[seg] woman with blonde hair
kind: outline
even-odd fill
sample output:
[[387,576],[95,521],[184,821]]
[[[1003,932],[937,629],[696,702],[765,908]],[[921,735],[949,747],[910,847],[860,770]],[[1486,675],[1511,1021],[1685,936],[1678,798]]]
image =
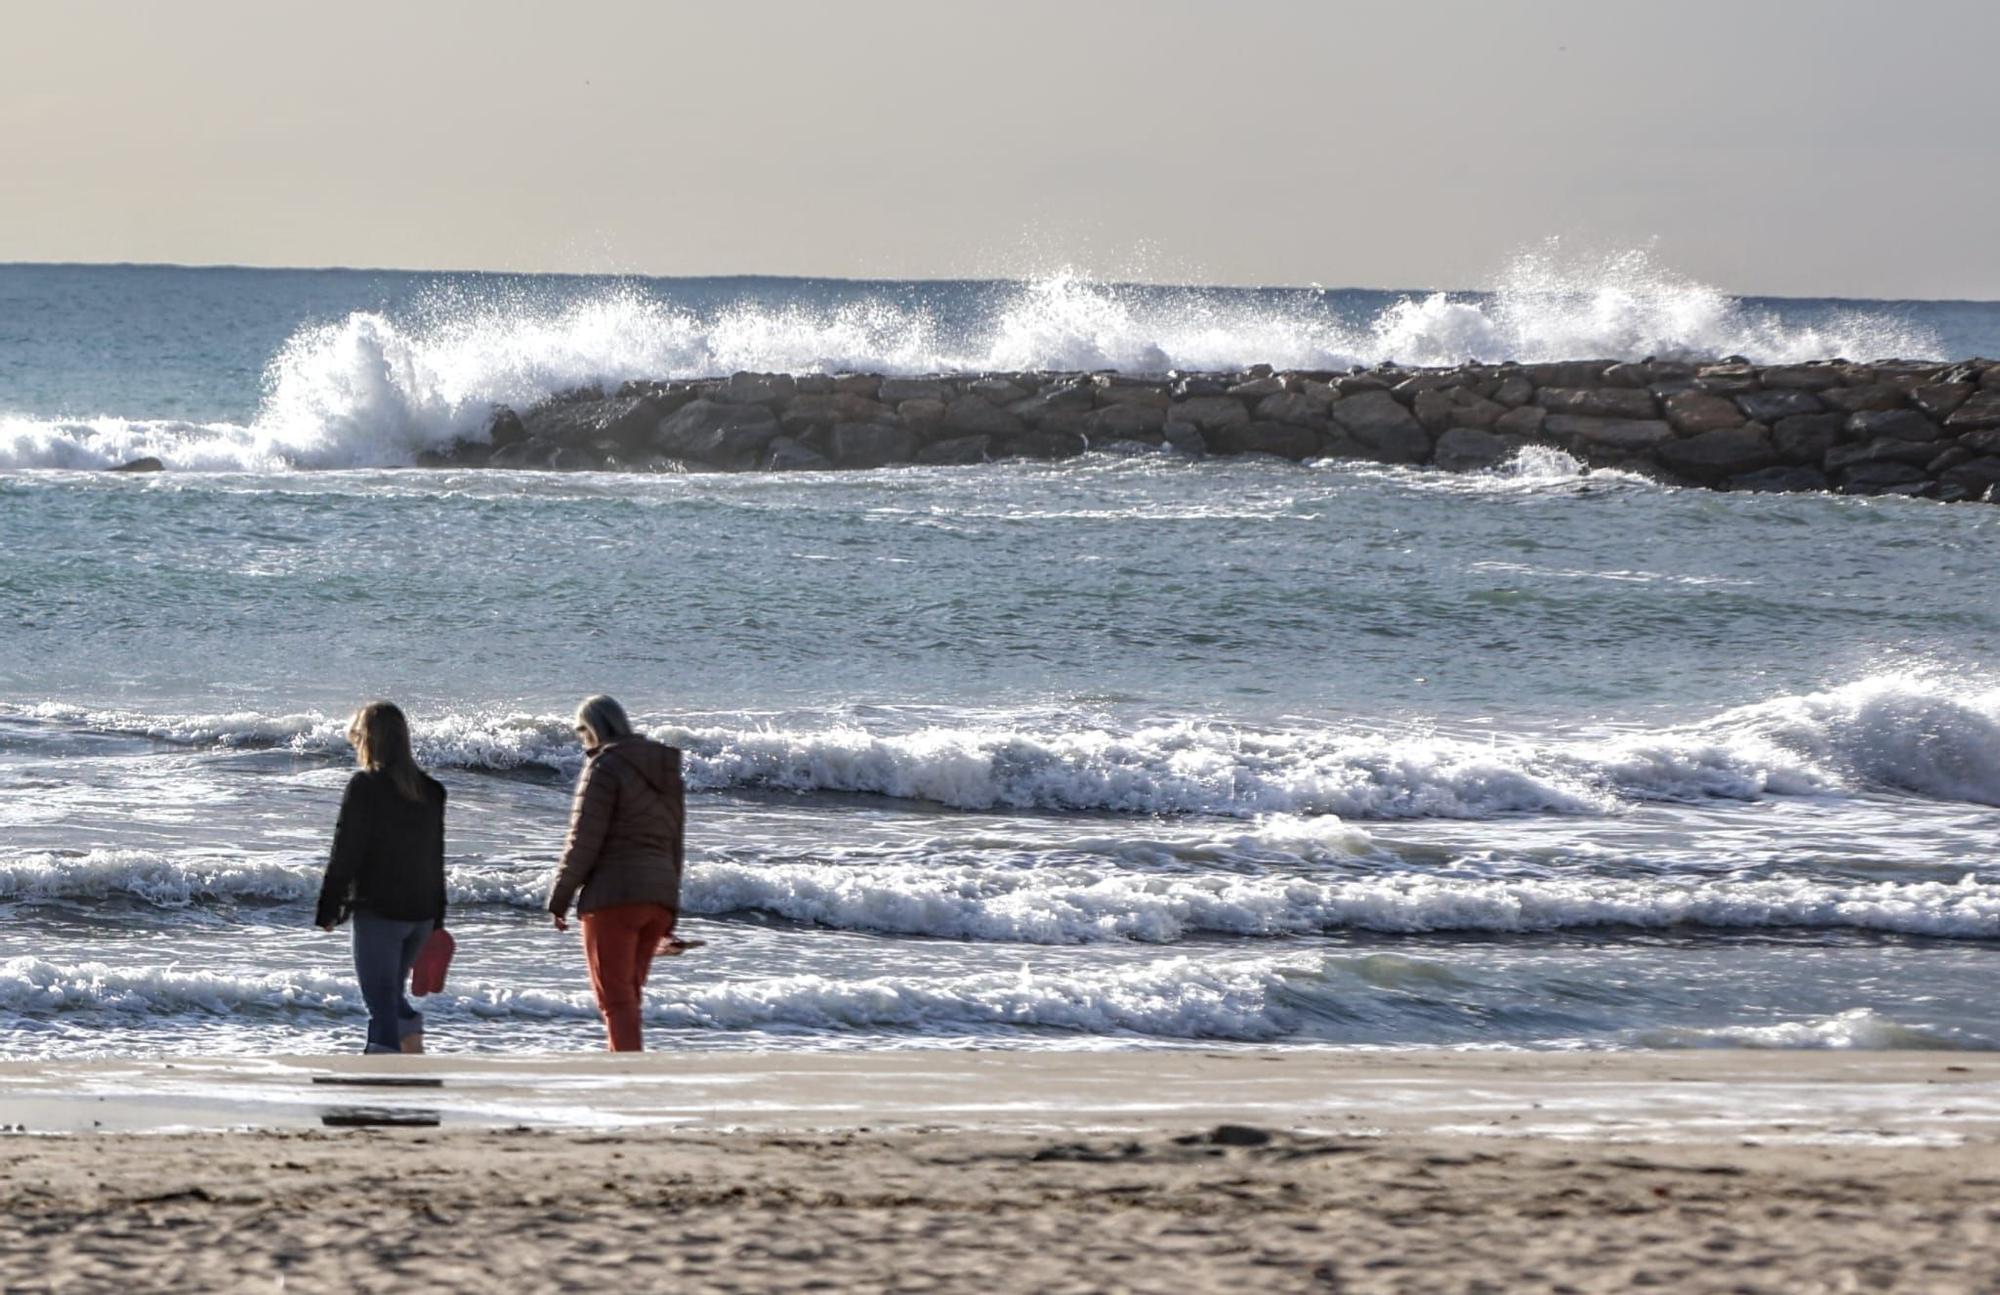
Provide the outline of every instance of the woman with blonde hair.
[[445,788],[416,765],[404,712],[388,701],[374,701],[355,714],[348,731],[360,767],[345,787],[314,923],[328,932],[352,915],[354,966],[369,1016],[366,1053],[422,1052],[423,1020],[404,993],[412,967],[433,932],[443,930],[445,913],[444,838]]
[[576,713],[575,730],[587,754],[574,796],[568,838],[547,905],[557,931],[566,931],[569,906],[576,900],[591,980],[613,1051],[642,1051],[641,996],[655,953],[676,954],[696,943],[674,940],[684,859],[685,800],[681,751],[636,734],[622,706],[609,696],[587,698]]

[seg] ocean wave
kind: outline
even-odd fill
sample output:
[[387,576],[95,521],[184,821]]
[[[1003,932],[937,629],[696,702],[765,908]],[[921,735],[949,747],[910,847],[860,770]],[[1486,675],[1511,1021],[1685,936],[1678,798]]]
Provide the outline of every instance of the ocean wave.
[[1832,1016],[1760,1026],[1690,1027],[1659,1027],[1633,1031],[1629,1037],[1630,1046],[1667,1049],[1735,1048],[1785,1050],[1951,1050],[1980,1046],[1931,1030],[1905,1024],[1868,1009],[1855,1009]]
[[[643,1013],[649,1025],[671,1029],[723,1031],[887,1031],[945,1035],[1008,1029],[1184,1039],[1270,1041],[1298,1034],[1308,1013],[1287,1000],[1294,981],[1318,975],[1314,960],[1254,960],[1238,963],[1209,963],[1176,957],[1139,966],[1053,973],[1028,970],[948,976],[884,976],[853,979],[800,975],[708,985],[677,984],[649,993]],[[43,1016],[104,1012],[145,1017],[260,1014],[365,1015],[352,979],[303,970],[237,975],[222,972],[114,967],[101,963],[63,965],[30,956],[0,962],[0,1010]],[[594,1019],[598,1012],[588,993],[566,993],[461,982],[458,988],[425,1000],[426,1007],[498,1019]]]
[[[1377,958],[1297,957],[1222,960],[1179,957],[1109,967],[843,978],[804,974],[706,984],[681,982],[653,987],[642,1008],[649,1029],[775,1036],[900,1034],[934,1038],[1016,1032],[1185,1041],[1381,1044],[1440,1041],[1437,1021],[1426,1018],[1425,1002],[1461,1002],[1478,989],[1439,964]],[[350,977],[305,970],[237,974],[172,967],[148,968],[18,957],[0,962],[0,1009],[23,1021],[197,1025],[208,1017],[251,1022],[361,1021],[366,1011]],[[1855,1049],[1978,1048],[1980,1041],[1902,1024],[1864,1008],[1825,1018],[1769,1025],[1639,1027],[1620,1034],[1624,1046]],[[454,1017],[513,1024],[574,1021],[582,1030],[599,1015],[589,993],[515,988],[460,979],[453,990],[424,999],[424,1010],[447,1022]]]
[[1746,356],[1761,363],[1939,354],[1936,335],[1888,315],[1822,312],[1816,325],[1790,321],[1662,268],[1647,251],[1578,258],[1552,243],[1516,258],[1490,293],[1410,295],[1362,322],[1342,317],[1335,298],[1318,290],[1261,294],[1110,284],[1067,270],[992,290],[999,298],[979,321],[948,322],[940,306],[902,292],[826,307],[737,303],[698,313],[632,283],[554,305],[472,299],[443,292],[407,317],[365,311],[299,330],[268,363],[265,401],[250,424],[198,423],[169,419],[0,419],[0,468],[96,469],[149,455],[176,469],[211,471],[397,466],[455,439],[481,435],[495,403],[524,407],[559,391],[632,379],[715,376],[737,371],[929,373],[1028,370],[1239,371],[1253,364],[1320,370],[1383,362],[1442,366],[1467,360]]
[[[1327,878],[1280,874],[1157,874],[1069,865],[1017,868],[918,862],[858,864],[754,861],[695,856],[684,883],[683,911],[708,918],[751,912],[846,931],[984,942],[1056,945],[1122,941],[1168,943],[1201,936],[1260,938],[1366,932],[1393,934],[1549,932],[1610,927],[1723,931],[1849,930],[1944,938],[2000,939],[2000,887],[1967,875],[1957,882],[1830,883],[1796,878],[1736,879],[1474,878],[1402,872]],[[102,851],[81,855],[34,854],[0,862],[0,902],[129,899],[166,907],[248,901],[306,904],[319,892],[319,865],[267,860],[177,859],[145,852]],[[540,911],[550,879],[544,870],[473,864],[449,869],[450,903]]]
[[[1897,671],[1817,693],[1782,696],[1687,725],[1571,742],[1479,741],[1416,732],[1270,731],[1216,723],[1174,722],[1124,730],[984,723],[879,733],[847,722],[817,728],[648,726],[652,735],[686,750],[689,787],[866,794],[964,809],[1075,811],[1160,816],[1334,815],[1357,820],[1614,813],[1635,803],[1890,791],[2000,806],[2000,686],[1944,675]],[[214,747],[269,746],[337,758],[348,753],[343,721],[315,714],[164,717],[45,703],[10,710],[42,722]],[[521,714],[455,713],[412,720],[419,758],[434,767],[501,770],[541,768],[572,775],[581,761],[567,718]]]

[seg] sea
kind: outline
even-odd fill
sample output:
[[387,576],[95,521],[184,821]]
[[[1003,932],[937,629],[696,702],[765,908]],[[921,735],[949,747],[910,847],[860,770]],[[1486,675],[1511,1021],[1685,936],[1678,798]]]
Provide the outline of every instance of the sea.
[[[1733,298],[1634,251],[1577,264],[1533,250],[1478,293],[1125,286],[1062,270],[1019,282],[667,279],[127,266],[0,266],[0,1058],[358,1052],[364,1018],[345,939],[310,924],[359,704],[389,697],[411,713],[419,757],[449,788],[450,921],[460,945],[446,993],[424,1000],[431,1050],[515,1053],[602,1047],[579,944],[541,913],[580,760],[569,716],[588,693],[617,695],[646,731],[685,750],[691,797],[683,932],[706,947],[657,965],[644,1010],[650,1046],[669,1049],[1097,1048],[2000,1048],[2000,508],[1893,498],[1739,495],[1669,488],[1539,449],[1487,474],[1151,454],[830,474],[573,474],[408,468],[422,449],[480,431],[491,410],[593,382],[761,371],[1201,370],[1660,356],[1789,359],[2000,355],[2000,303]],[[99,471],[145,454],[168,466],[153,476]]]

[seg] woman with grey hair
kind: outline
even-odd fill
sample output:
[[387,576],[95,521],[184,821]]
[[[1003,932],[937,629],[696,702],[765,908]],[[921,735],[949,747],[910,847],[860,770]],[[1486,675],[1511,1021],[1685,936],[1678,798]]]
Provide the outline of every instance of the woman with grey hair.
[[636,734],[621,704],[600,694],[584,701],[576,713],[575,730],[587,757],[574,794],[568,838],[547,905],[556,931],[565,931],[572,900],[579,914],[591,981],[613,1051],[642,1051],[640,1007],[642,991],[655,953],[676,954],[693,944],[674,940],[684,859],[685,798],[680,750]]

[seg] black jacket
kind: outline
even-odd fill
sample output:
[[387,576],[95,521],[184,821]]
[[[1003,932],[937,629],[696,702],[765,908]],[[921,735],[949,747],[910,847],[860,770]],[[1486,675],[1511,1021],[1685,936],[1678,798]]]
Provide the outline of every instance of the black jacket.
[[413,801],[399,792],[388,774],[365,770],[354,773],[344,793],[315,917],[316,926],[338,925],[355,909],[364,909],[381,917],[407,921],[432,920],[434,927],[443,927],[445,912],[444,845],[445,788],[429,776],[423,776],[424,798]]

